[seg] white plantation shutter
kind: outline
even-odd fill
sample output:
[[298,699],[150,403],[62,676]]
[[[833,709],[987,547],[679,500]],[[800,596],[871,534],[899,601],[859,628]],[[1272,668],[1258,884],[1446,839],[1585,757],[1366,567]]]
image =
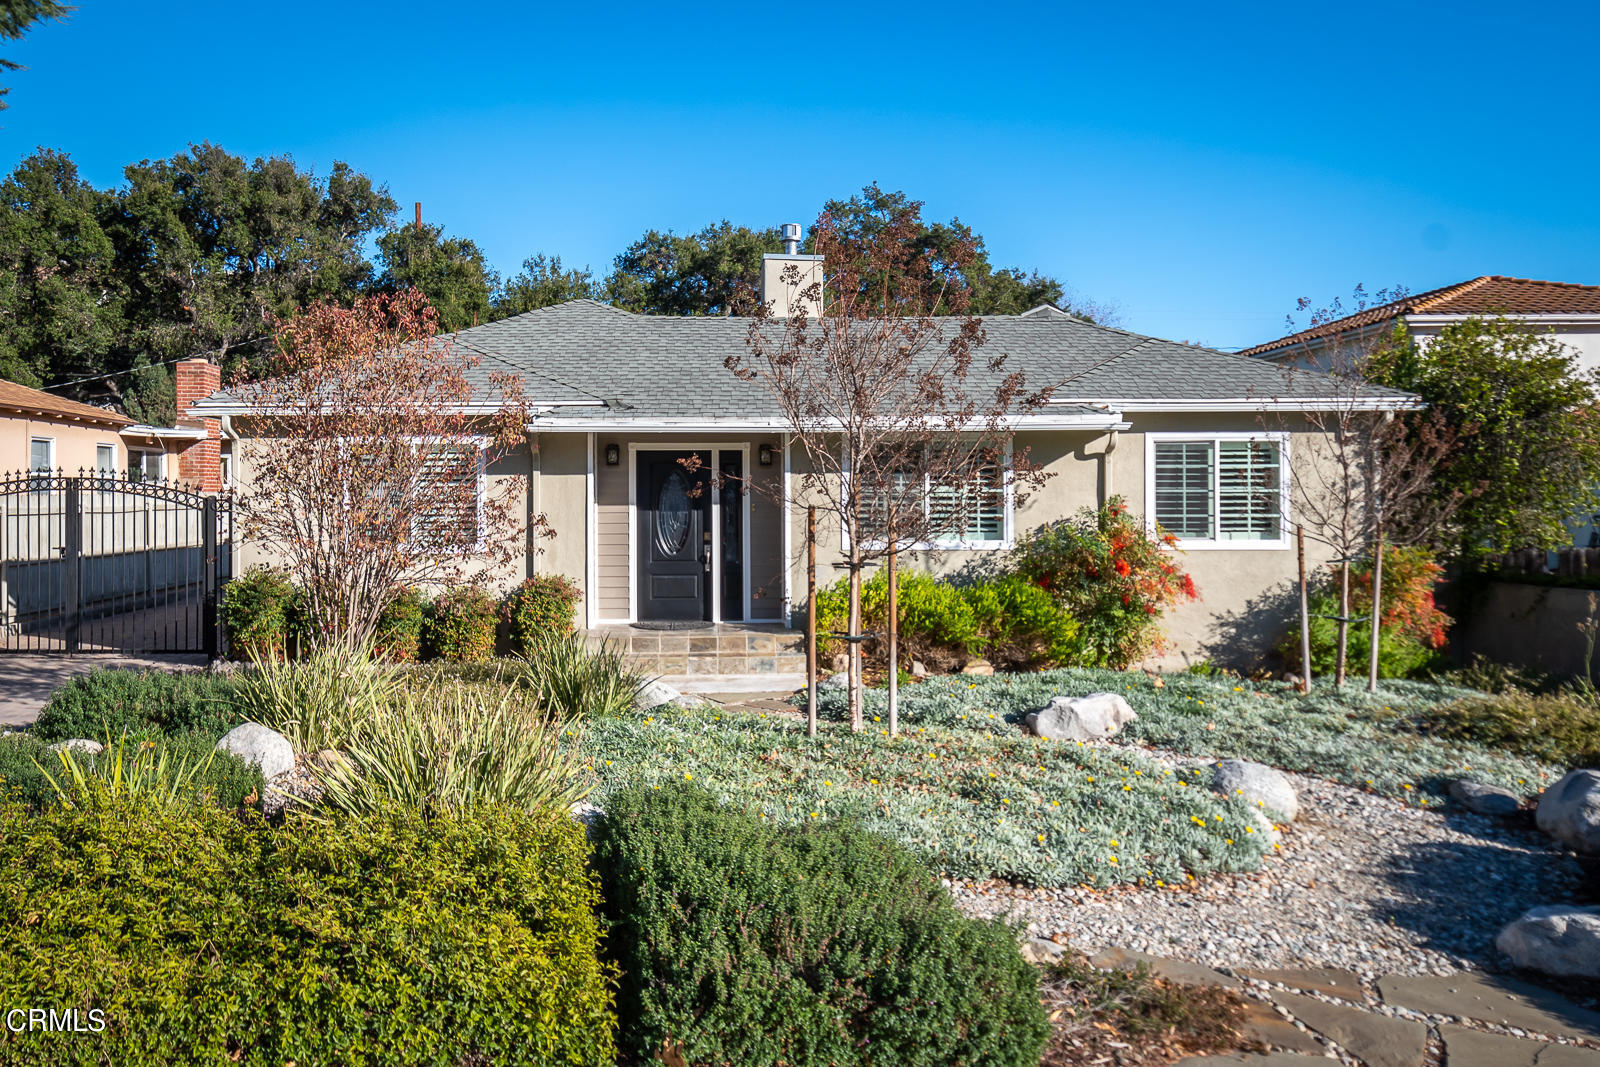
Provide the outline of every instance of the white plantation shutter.
[[422,469],[418,480],[419,514],[413,525],[414,535],[419,543],[435,547],[470,547],[480,542],[480,489],[481,451],[474,447],[463,445],[433,445],[424,447]]
[[1279,449],[1276,444],[1262,441],[1225,441],[1218,444],[1218,540],[1275,540],[1280,537],[1282,523]]
[[990,465],[978,469],[965,484],[957,486],[931,486],[927,495],[930,524],[939,541],[955,543],[994,542],[1004,541],[1004,497],[1002,473],[998,466]]
[[1155,443],[1155,519],[1158,524],[1179,538],[1207,540],[1212,538],[1214,471],[1213,465],[1214,447],[1210,441],[1161,442]]

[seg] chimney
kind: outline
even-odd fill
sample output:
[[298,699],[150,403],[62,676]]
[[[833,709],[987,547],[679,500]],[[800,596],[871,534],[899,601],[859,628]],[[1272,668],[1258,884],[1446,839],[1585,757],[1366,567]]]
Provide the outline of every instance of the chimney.
[[420,231],[422,227],[422,206],[421,202],[415,202],[415,227]]
[[177,415],[179,424],[202,428],[206,431],[206,438],[191,443],[180,452],[178,458],[178,480],[195,484],[202,492],[215,493],[222,489],[220,453],[221,438],[220,421],[214,418],[188,418],[190,407],[221,389],[221,368],[203,356],[180,361],[176,367]]
[[[823,278],[823,256],[800,254],[801,226],[797,223],[785,223],[781,229],[784,252],[763,254],[761,274],[761,300],[772,308],[772,314],[781,319],[787,319],[797,310],[803,309],[809,318],[820,316],[820,298],[807,296],[804,291],[814,285],[820,289]],[[791,265],[797,268],[798,276],[795,281],[784,280],[784,270]]]

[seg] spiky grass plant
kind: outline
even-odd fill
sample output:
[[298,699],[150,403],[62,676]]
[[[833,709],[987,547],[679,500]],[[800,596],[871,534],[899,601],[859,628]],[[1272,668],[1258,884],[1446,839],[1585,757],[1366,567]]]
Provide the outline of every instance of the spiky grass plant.
[[587,795],[591,783],[576,748],[564,748],[563,741],[578,742],[580,728],[546,711],[526,694],[513,688],[444,682],[408,692],[358,725],[342,753],[317,770],[324,805],[333,810],[364,815],[401,804],[429,815],[461,811],[482,804],[501,804],[524,810],[569,806]]
[[198,759],[174,758],[168,749],[151,740],[131,741],[125,733],[114,741],[108,737],[101,753],[77,755],[69,746],[58,749],[59,779],[41,764],[35,764],[48,781],[62,804],[71,807],[103,798],[149,797],[166,806],[193,797],[199,790],[215,758],[213,751]]
[[586,648],[581,634],[563,634],[546,636],[533,645],[527,658],[518,665],[517,671],[522,682],[542,706],[563,717],[573,719],[594,719],[609,718],[632,711],[639,691],[647,681],[646,676],[629,666],[621,651],[607,641],[595,649]]
[[396,700],[402,688],[402,679],[394,669],[374,661],[369,650],[355,656],[344,650],[320,649],[303,661],[290,662],[270,657],[263,658],[252,652],[252,668],[245,676],[234,699],[236,708],[245,718],[284,733],[297,752],[308,753],[344,747],[362,725]]

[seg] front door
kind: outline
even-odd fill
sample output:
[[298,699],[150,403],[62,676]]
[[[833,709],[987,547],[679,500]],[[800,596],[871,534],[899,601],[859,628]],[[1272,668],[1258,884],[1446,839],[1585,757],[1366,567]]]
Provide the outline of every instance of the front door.
[[701,451],[699,470],[690,472],[681,461],[691,453],[673,452],[638,452],[636,489],[639,578],[639,619],[644,620],[702,620],[711,618],[709,598],[711,593],[710,454]]

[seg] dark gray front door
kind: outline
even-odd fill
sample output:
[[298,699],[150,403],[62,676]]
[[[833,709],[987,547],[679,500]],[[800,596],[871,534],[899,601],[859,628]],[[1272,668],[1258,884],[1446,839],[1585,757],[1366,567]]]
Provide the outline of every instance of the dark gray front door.
[[639,578],[638,617],[643,620],[701,620],[710,618],[711,565],[710,492],[709,484],[710,454],[699,453],[702,463],[698,471],[690,472],[681,461],[692,453],[674,452],[639,452],[636,493]]

